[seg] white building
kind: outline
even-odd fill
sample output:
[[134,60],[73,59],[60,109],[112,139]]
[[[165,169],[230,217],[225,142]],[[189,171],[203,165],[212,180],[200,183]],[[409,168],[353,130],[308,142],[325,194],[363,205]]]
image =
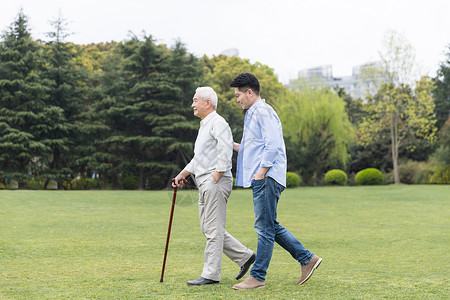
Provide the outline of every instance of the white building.
[[[380,62],[373,62],[375,63],[366,64],[353,67],[352,76],[333,77],[332,72],[332,65],[327,65],[319,66],[302,70],[298,72],[298,79],[306,79],[310,84],[314,83],[332,88],[338,86],[345,89],[346,93],[350,95],[354,98],[364,98],[368,91],[373,95],[377,92],[375,81],[379,81],[381,79],[386,79],[386,76],[375,71],[380,69]],[[294,88],[294,84],[296,80],[291,80],[288,85],[289,88]],[[366,70],[371,70],[375,74],[370,74]]]

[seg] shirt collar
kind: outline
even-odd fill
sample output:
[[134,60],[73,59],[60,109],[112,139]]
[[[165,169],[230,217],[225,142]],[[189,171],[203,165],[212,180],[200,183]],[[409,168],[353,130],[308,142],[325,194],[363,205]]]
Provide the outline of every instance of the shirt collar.
[[250,113],[253,113],[258,107],[264,103],[265,105],[265,99],[260,99],[262,100],[259,100],[252,105],[248,110]]
[[217,113],[218,112],[214,111],[212,112],[205,117],[204,119],[200,121],[200,125],[203,126],[207,124]]

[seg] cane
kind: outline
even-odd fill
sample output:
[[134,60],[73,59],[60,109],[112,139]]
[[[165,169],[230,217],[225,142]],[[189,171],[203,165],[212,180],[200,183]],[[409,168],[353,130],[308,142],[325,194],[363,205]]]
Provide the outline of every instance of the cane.
[[[175,201],[176,199],[177,187],[175,187],[173,197],[171,210],[169,222],[167,237],[166,242],[165,251],[162,269],[161,277],[160,282],[163,282],[163,278],[164,274],[166,261],[168,248],[170,236],[171,228],[173,217]],[[185,184],[188,182],[184,179],[182,179],[181,182]],[[175,182],[175,179],[172,179],[172,182]]]

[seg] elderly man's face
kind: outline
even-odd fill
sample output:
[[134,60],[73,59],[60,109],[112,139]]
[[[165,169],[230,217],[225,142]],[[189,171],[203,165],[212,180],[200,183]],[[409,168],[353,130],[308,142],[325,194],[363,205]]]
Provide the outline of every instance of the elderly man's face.
[[191,106],[193,108],[195,116],[200,118],[203,119],[208,115],[209,109],[211,105],[211,101],[209,100],[204,100],[196,93],[193,98],[193,102]]

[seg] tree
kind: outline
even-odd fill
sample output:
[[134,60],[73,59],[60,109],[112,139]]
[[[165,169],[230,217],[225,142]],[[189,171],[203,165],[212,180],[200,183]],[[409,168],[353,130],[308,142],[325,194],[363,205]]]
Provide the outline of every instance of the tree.
[[435,111],[437,122],[436,126],[439,130],[450,117],[450,44],[448,47],[447,58],[445,62],[442,62],[438,71],[437,75],[434,79],[435,86],[434,93]]
[[235,56],[231,57],[221,55],[210,58],[204,56],[202,60],[206,66],[207,70],[205,77],[206,83],[216,91],[219,100],[218,111],[227,121],[230,125],[235,141],[239,141],[242,137],[244,116],[242,109],[236,102],[234,89],[230,87],[230,82],[238,75],[243,72],[248,72],[255,75],[260,83],[261,87],[261,97],[267,100],[267,103],[274,107],[275,111],[279,109],[279,104],[283,102],[289,90],[281,84],[271,68],[258,62],[252,64],[248,59],[243,59]]
[[345,167],[349,158],[348,147],[354,136],[353,127],[348,118],[344,101],[334,92],[328,88],[316,86],[312,87],[307,83],[299,81],[294,88],[298,91],[293,91],[289,98],[288,96],[281,105],[279,115],[283,125],[283,131],[287,142],[288,160],[290,169],[301,171],[302,175],[306,181],[313,181],[323,174],[327,168],[332,166]]
[[[433,118],[433,101],[431,96],[433,85],[429,78],[423,77],[417,84],[414,92],[408,85],[403,85],[395,86],[391,83],[387,83],[383,85],[376,95],[370,98],[366,108],[370,115],[361,123],[358,131],[359,141],[362,145],[369,145],[375,140],[386,137],[388,132],[391,143],[391,150],[393,165],[395,183],[400,183],[398,171],[398,164],[399,150],[400,146],[408,140],[422,139],[423,140],[434,141],[436,137],[435,121]],[[415,149],[415,144],[406,145],[411,152]]]
[[[45,114],[47,89],[39,74],[42,69],[42,62],[40,58],[40,46],[31,37],[28,26],[28,19],[21,10],[7,32],[3,34],[0,46],[0,170],[4,171],[3,176],[19,181],[19,185],[23,186],[25,180],[45,163],[49,149],[48,145],[38,139],[42,118]],[[52,112],[58,114],[57,110]]]
[[58,187],[61,188],[63,183],[67,178],[67,174],[71,173],[69,166],[74,154],[70,155],[71,146],[75,143],[74,138],[77,128],[76,124],[82,107],[83,92],[82,87],[86,80],[81,68],[74,63],[79,53],[75,48],[73,44],[65,42],[65,38],[69,35],[66,28],[67,23],[61,16],[51,21],[54,31],[47,33],[49,40],[44,48],[44,55],[46,64],[41,76],[46,79],[47,93],[46,104],[44,110],[40,116],[40,124],[38,128],[36,137],[49,148],[49,154],[45,162],[42,167],[41,178],[45,180],[44,187],[45,189],[50,179],[55,179],[58,183]]
[[384,38],[384,46],[382,51],[380,51],[381,65],[381,71],[377,72],[371,72],[372,78],[374,74],[383,74],[377,78],[378,80],[378,91],[375,97],[369,97],[369,102],[367,107],[369,115],[361,125],[359,130],[361,138],[361,144],[365,145],[376,138],[386,127],[390,130],[391,150],[395,183],[400,183],[398,168],[399,147],[403,140],[408,136],[410,131],[414,130],[416,136],[431,140],[435,137],[432,118],[429,110],[431,106],[430,102],[431,96],[429,88],[431,87],[427,81],[420,81],[428,87],[421,87],[426,90],[417,89],[418,95],[413,95],[410,86],[413,86],[414,79],[415,57],[414,50],[405,37],[394,31],[388,31]]

